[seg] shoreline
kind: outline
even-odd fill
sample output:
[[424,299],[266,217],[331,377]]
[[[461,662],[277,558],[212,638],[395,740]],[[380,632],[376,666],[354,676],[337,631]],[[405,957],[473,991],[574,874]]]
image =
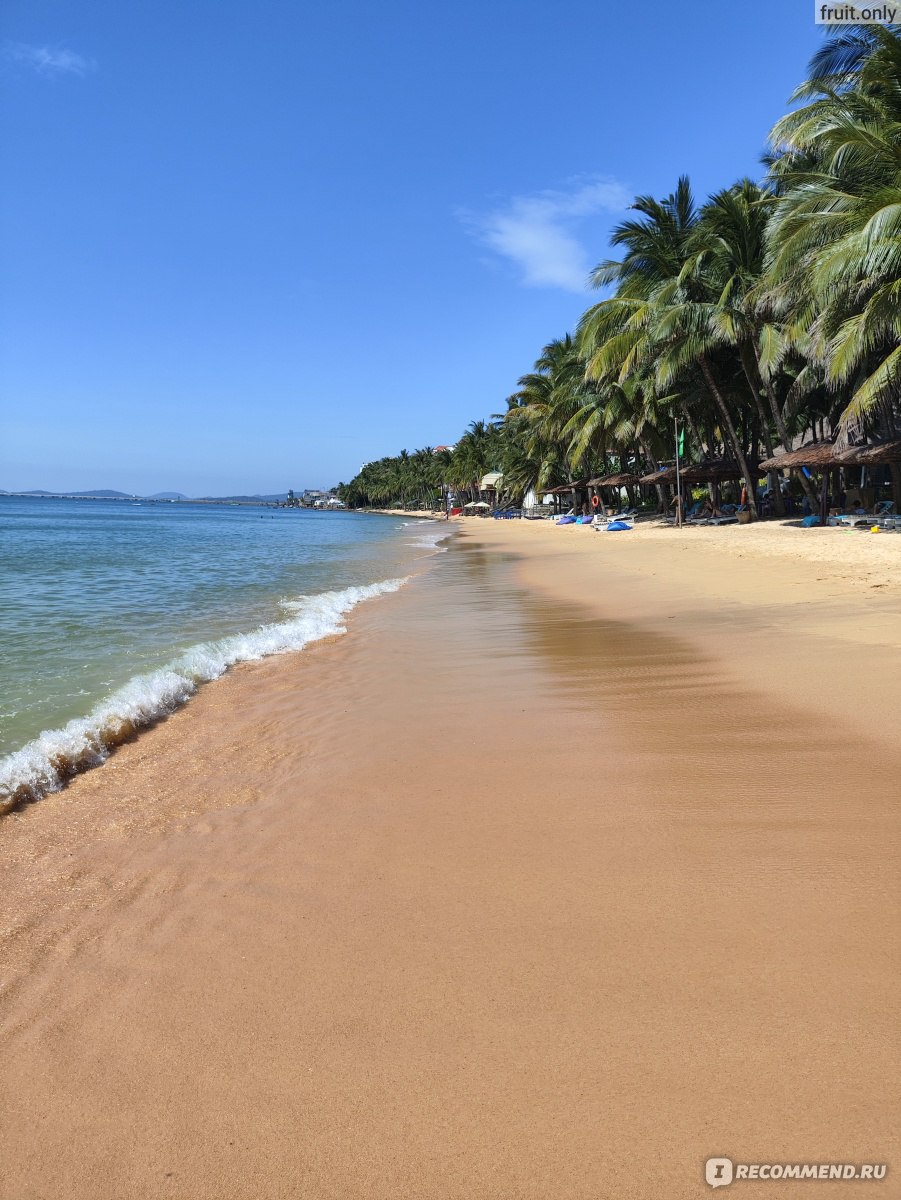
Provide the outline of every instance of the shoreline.
[[707,1153],[764,1154],[774,1160],[894,1161],[896,1120],[891,1091],[901,1060],[890,1016],[897,1002],[899,737],[872,678],[897,678],[899,591],[893,580],[864,595],[844,564],[753,552],[752,541],[615,539],[575,527],[467,520],[450,546],[402,591],[353,611],[348,635],[233,670],[188,705],[61,791],[5,820],[3,1047],[8,1108],[19,1115],[0,1135],[6,1166],[0,1197],[64,1193],[75,1200],[161,1193],[169,1180],[191,1197],[281,1195],[620,1197],[697,1196]]
[[79,775],[100,768],[119,747],[145,733],[189,703],[201,688],[217,681],[237,666],[288,653],[298,653],[315,642],[344,634],[344,619],[358,604],[401,588],[409,576],[314,593],[295,603],[295,615],[243,632],[198,643],[179,653],[157,669],[135,675],[99,701],[84,715],[70,719],[65,725],[45,729],[20,748],[0,758],[0,819],[26,804],[35,803],[64,788]]
[[420,519],[445,521],[445,515],[443,512],[421,511],[409,511],[402,509],[388,509],[362,508],[354,511],[367,515],[385,515],[405,518],[410,519]]

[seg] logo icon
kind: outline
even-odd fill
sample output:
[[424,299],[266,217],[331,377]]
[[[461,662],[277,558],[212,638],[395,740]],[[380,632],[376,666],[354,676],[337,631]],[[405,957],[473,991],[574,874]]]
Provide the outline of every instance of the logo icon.
[[705,1180],[713,1188],[729,1185],[733,1179],[733,1163],[729,1158],[721,1157],[714,1157],[707,1160],[705,1166]]

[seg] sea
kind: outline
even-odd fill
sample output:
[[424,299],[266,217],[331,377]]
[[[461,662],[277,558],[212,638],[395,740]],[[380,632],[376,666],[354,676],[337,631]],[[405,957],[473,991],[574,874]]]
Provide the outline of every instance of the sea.
[[347,512],[230,505],[0,496],[0,812],[61,787],[74,773],[102,763],[115,746],[189,701],[200,686],[219,677],[236,664],[301,649],[311,642],[344,632],[347,615],[360,603],[401,588],[449,534],[444,524]]

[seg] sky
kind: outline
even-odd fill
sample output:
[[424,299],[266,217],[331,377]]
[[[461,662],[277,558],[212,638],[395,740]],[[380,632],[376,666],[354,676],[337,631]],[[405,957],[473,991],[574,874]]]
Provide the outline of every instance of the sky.
[[747,174],[759,179],[766,138],[821,39],[809,0],[693,0],[689,3],[521,0],[292,2],[282,0],[6,0],[0,20],[0,153],[5,161],[0,196],[0,489],[173,491],[194,495],[266,493],[336,484],[381,455],[454,442],[470,421],[499,412],[546,342],[572,329],[595,295],[586,286],[589,268],[609,256],[608,236],[636,194],[665,195],[686,172],[699,199]]

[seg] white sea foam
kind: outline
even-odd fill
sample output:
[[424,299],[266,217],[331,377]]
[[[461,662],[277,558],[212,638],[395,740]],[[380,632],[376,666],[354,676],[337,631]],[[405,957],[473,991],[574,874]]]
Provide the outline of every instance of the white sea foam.
[[397,590],[407,581],[401,578],[283,601],[280,606],[291,615],[288,620],[262,626],[250,632],[194,645],[162,669],[136,676],[96,706],[86,717],[72,720],[61,729],[46,731],[20,750],[0,760],[0,814],[23,801],[38,798],[61,787],[65,780],[82,770],[101,764],[116,745],[187,702],[201,684],[219,678],[233,665],[303,648],[308,643],[346,632],[343,617],[360,602]]
[[439,524],[435,522],[425,522],[421,521],[404,523],[406,527],[416,527],[419,535],[415,539],[406,541],[405,545],[416,548],[425,548],[439,554],[447,549],[439,543],[450,538],[455,532],[453,528],[448,528],[446,524]]

